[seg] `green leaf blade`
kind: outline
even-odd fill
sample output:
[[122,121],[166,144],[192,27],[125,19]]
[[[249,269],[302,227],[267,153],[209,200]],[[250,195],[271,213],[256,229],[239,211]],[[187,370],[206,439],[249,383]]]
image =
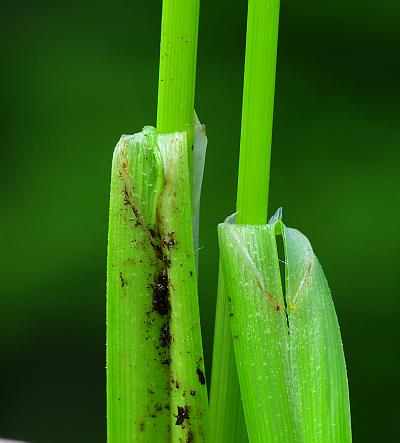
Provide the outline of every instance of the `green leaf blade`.
[[290,336],[290,349],[292,377],[295,383],[294,390],[298,425],[302,428],[303,441],[308,442],[339,443],[351,442],[351,426],[348,387],[344,355],[339,326],[335,310],[326,278],[307,238],[297,230],[285,227],[283,229],[286,254],[286,273],[288,316]]

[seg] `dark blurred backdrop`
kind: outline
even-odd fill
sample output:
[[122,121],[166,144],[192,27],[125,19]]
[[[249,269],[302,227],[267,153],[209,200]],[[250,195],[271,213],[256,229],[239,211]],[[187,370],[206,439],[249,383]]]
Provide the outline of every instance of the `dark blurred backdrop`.
[[[0,35],[0,178],[1,287],[0,302],[0,435],[38,443],[105,442],[105,274],[108,200],[111,154],[120,134],[138,132],[144,124],[155,124],[158,69],[161,1],[28,1],[1,2]],[[398,284],[399,215],[400,1],[394,0],[282,0],[271,184],[270,212],[283,205],[286,223],[307,233],[327,273],[340,321],[347,360],[351,395],[354,442],[394,442],[398,433],[399,324],[400,303]],[[234,211],[238,160],[246,14],[246,0],[202,0],[196,102],[196,110],[208,129],[209,143],[202,204],[200,270],[201,311],[207,360],[210,365],[217,273],[217,223]]]

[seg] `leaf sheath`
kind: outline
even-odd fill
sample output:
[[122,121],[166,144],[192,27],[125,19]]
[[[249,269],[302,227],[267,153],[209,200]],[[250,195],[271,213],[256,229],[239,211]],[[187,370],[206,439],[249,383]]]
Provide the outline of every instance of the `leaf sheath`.
[[[122,137],[115,150],[113,161],[110,206],[107,291],[107,373],[108,443],[149,442],[176,442],[189,440],[203,441],[206,431],[207,409],[207,390],[198,373],[204,371],[197,293],[197,277],[193,236],[198,236],[191,220],[198,216],[198,203],[192,215],[191,192],[201,185],[200,170],[197,175],[197,184],[191,188],[188,167],[188,150],[185,133],[157,134],[154,128],[147,127],[141,133]],[[195,148],[204,154],[206,140],[203,135]]]
[[[219,236],[224,283],[227,287],[231,306],[231,325],[240,386],[247,428],[250,442],[277,443],[351,443],[350,413],[347,380],[344,357],[339,328],[332,300],[326,280],[309,242],[299,231],[287,227],[278,219],[268,225],[237,225],[225,223],[219,226]],[[276,234],[283,235],[285,250],[286,274],[286,294],[282,291],[276,240]]]

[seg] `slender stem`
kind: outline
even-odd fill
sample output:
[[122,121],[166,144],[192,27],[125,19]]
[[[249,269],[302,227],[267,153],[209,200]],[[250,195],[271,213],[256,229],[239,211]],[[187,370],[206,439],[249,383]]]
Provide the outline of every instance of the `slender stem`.
[[237,223],[246,224],[262,224],[266,222],[267,216],[270,167],[274,99],[276,64],[280,0],[249,0],[244,85],[239,170],[237,204]]
[[179,131],[187,131],[188,147],[192,146],[194,142],[194,105],[198,28],[200,0],[163,0],[160,60],[158,99],[157,126],[158,133],[169,133]]
[[[249,0],[245,70],[239,174],[237,205],[237,223],[246,224],[265,224],[267,217],[268,191],[271,147],[277,46],[279,11],[279,0]],[[232,315],[228,301],[228,294],[232,295],[224,282],[221,265],[217,304],[210,403],[210,442],[246,442],[247,438],[236,363],[242,364],[240,360],[235,362],[232,339],[231,324]]]

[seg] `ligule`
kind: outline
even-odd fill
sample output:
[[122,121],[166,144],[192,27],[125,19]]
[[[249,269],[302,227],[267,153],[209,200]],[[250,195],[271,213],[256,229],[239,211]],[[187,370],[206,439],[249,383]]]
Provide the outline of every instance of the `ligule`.
[[[219,226],[219,236],[223,284],[227,287],[229,309],[228,313],[249,440],[253,442],[274,443],[287,442],[344,443],[351,442],[350,418],[346,371],[340,333],[332,300],[323,272],[306,237],[296,230],[285,227],[278,217],[273,223],[265,225],[239,225],[224,223]],[[282,288],[276,239],[282,232],[285,250],[286,275],[285,294]]]
[[[200,441],[204,439],[207,410],[207,401],[197,295],[197,280],[193,239],[191,200],[191,190],[188,167],[188,151],[185,132],[158,136],[154,128],[146,127],[141,133],[122,137],[115,150],[112,171],[109,235],[107,293],[107,340],[108,442],[157,442]],[[200,151],[205,153],[205,135],[199,139]]]

